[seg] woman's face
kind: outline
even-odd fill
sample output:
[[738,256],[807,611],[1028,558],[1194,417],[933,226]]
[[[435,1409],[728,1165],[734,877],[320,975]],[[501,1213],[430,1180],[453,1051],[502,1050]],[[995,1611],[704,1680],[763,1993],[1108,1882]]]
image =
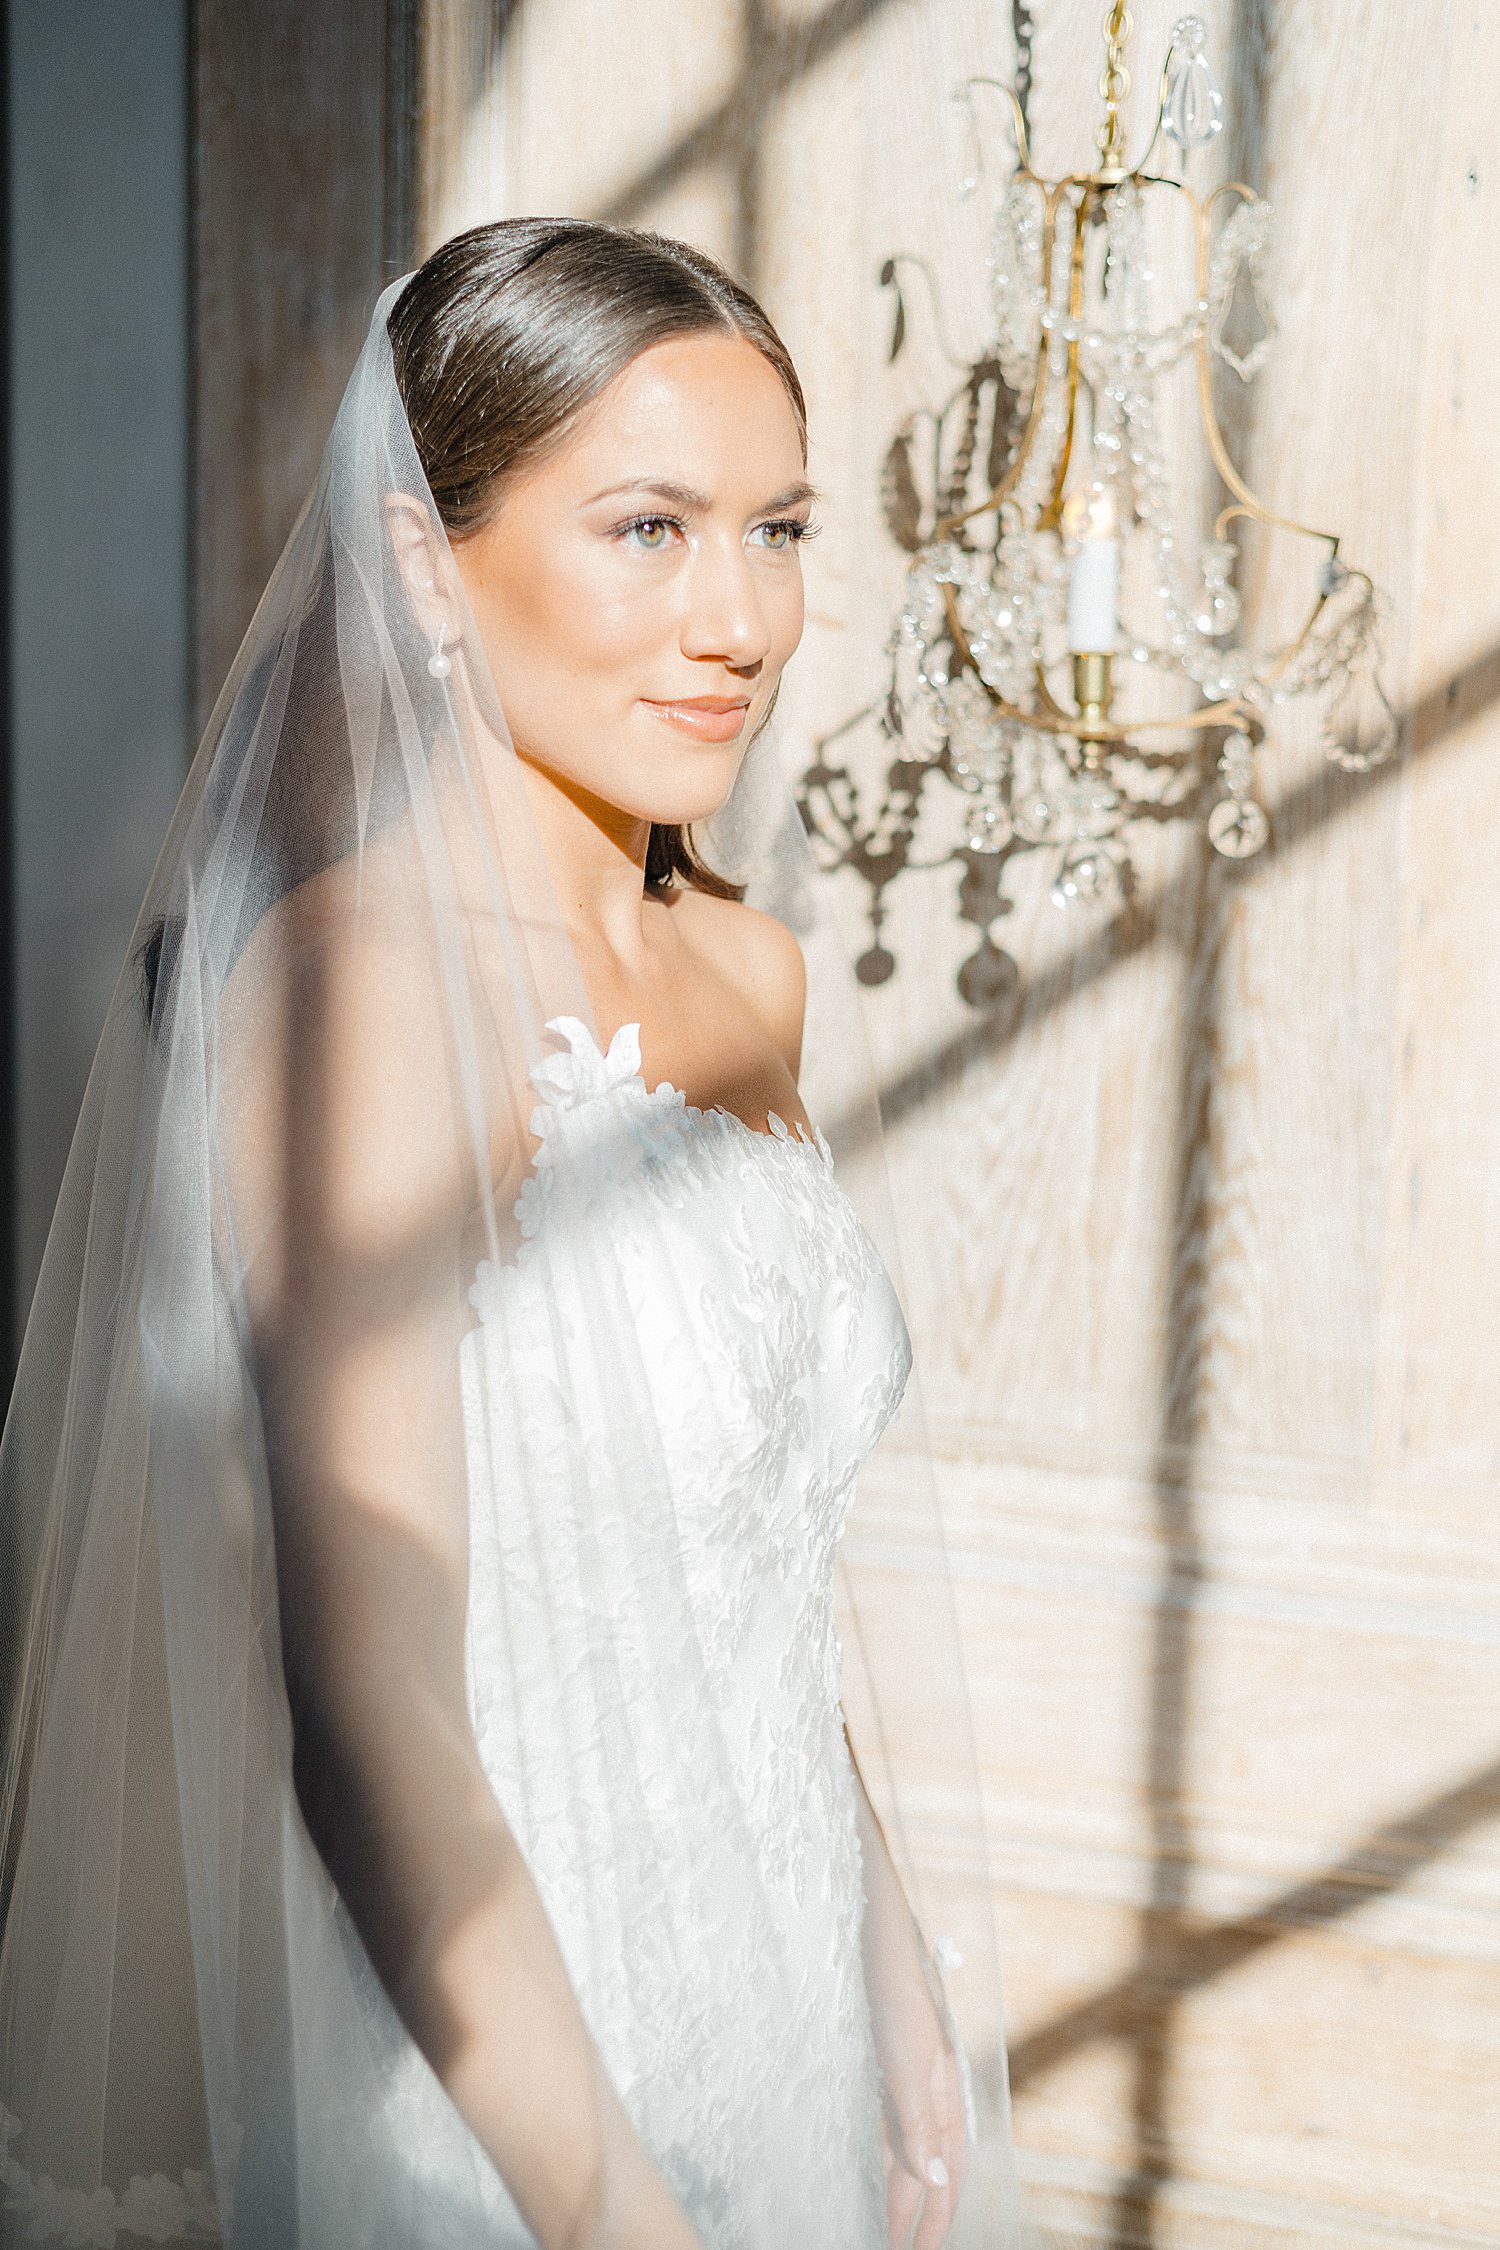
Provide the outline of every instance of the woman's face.
[[722,806],[804,623],[800,543],[811,511],[797,422],[779,376],[759,351],[738,336],[712,331],[669,340],[645,350],[612,381],[559,448],[508,484],[497,515],[455,547],[455,556],[517,752],[562,783],[640,820],[689,823]]

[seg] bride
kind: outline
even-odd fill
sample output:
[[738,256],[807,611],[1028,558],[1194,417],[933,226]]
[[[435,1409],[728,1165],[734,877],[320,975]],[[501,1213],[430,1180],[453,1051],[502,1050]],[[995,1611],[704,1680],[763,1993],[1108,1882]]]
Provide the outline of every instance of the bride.
[[[169,833],[100,1047],[34,1306],[0,1466],[24,1609],[0,1798],[0,2242],[225,2241],[253,2246],[618,2245],[633,2250],[848,2250],[1020,2243],[999,2037],[983,1946],[924,1936],[892,1784],[879,1818],[844,1713],[835,1580],[857,1473],[902,1405],[911,1349],[891,1280],[799,1092],[816,1045],[849,1046],[847,1018],[817,1018],[817,923],[767,720],[804,625],[800,548],[814,532],[802,389],[764,311],[703,253],[653,234],[568,220],[514,220],[460,235],[382,297],[312,492],[214,713]],[[913,1594],[909,1651],[939,1680],[952,1623]],[[876,1743],[892,1702],[879,1652],[865,1666]]]

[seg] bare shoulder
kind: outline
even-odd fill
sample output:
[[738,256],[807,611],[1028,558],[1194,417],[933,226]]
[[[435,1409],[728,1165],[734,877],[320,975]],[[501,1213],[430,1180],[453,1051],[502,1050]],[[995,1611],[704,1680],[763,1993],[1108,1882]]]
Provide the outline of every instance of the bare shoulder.
[[[319,1255],[374,1257],[427,1234],[434,1257],[458,1227],[475,1194],[474,1155],[454,1091],[445,1040],[433,1030],[445,1020],[440,963],[396,902],[367,895],[356,913],[342,876],[313,877],[268,910],[231,974],[218,1110],[238,1224],[262,1239],[280,1232],[295,1203],[304,1233],[316,1221]],[[300,1192],[289,1202],[288,1177]]]
[[674,902],[681,934],[717,974],[730,983],[775,1040],[795,1080],[799,1068],[806,997],[806,963],[796,934],[775,916],[747,904],[683,887]]

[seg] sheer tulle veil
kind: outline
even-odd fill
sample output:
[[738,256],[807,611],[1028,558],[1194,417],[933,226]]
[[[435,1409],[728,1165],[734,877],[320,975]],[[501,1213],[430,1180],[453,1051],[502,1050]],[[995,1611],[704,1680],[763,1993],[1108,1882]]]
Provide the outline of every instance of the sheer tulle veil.
[[[522,2240],[498,2166],[431,2066],[452,2027],[413,2019],[425,1950],[505,1881],[503,1807],[477,1802],[463,1729],[463,1593],[473,1561],[459,1368],[477,1265],[518,1256],[517,1215],[496,1184],[529,1125],[559,1016],[596,1024],[476,633],[434,654],[393,548],[388,496],[408,494],[444,542],[396,382],[387,319],[405,281],[381,295],[310,493],[200,742],[109,1008],[53,1222],[0,1456],[7,1631],[0,1841],[0,2242],[226,2241],[278,2250],[375,2250]],[[935,1478],[922,1431],[918,1371],[854,1498],[839,1550],[836,1604],[849,1735],[932,1958],[933,1984],[963,2058],[970,2146],[954,2244],[1019,2244],[994,1919],[976,1762]],[[587,1687],[610,1739],[622,1821],[660,1785],[660,1744],[690,1776],[723,1764],[711,1646],[624,1700],[610,1622],[680,1598],[679,1544],[621,1276],[595,1237],[548,1268],[555,1368],[579,1436],[572,1568],[598,1622]],[[810,971],[802,1096],[900,1289],[873,1077],[835,904],[796,816],[784,715],[752,745],[729,803],[695,835],[703,856],[799,933]],[[738,1936],[776,1953],[745,1836],[703,1821],[693,1860]],[[596,2057],[555,2114],[558,2135],[597,2132],[608,2161],[589,2243],[621,2240],[609,2125],[617,2097]],[[357,1741],[369,1817],[314,1839],[322,1771]],[[500,1467],[501,1502],[524,1520],[530,1495]],[[768,2212],[745,2250],[783,2250]],[[766,2179],[778,2167],[774,2103],[766,2112]],[[586,1439],[601,1426],[629,1435],[616,1454]]]

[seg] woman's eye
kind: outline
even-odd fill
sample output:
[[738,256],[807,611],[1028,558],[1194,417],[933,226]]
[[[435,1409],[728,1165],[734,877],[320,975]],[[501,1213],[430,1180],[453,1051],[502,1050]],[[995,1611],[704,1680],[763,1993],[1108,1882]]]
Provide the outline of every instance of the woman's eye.
[[674,520],[666,517],[653,516],[634,519],[624,527],[627,534],[632,535],[638,543],[649,551],[659,551],[665,546],[669,532],[674,526]]
[[775,519],[757,527],[767,535],[766,543],[773,551],[783,552],[797,545],[814,534],[814,528],[810,523],[797,519]]

